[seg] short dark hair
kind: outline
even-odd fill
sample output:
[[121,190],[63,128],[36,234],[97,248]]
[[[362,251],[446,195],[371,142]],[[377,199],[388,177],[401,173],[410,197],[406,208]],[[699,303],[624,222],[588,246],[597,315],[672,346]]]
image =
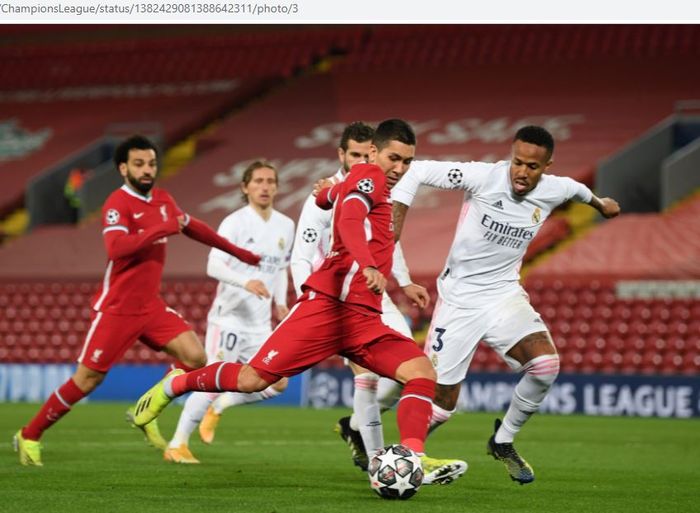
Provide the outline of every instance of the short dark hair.
[[550,132],[541,126],[529,125],[521,128],[517,131],[514,137],[513,142],[520,140],[520,141],[538,146],[543,147],[548,151],[548,157],[552,156],[554,149],[554,139]]
[[133,135],[120,143],[115,150],[113,160],[116,167],[118,170],[120,164],[128,162],[129,155],[129,151],[133,149],[146,150],[153,149],[156,154],[156,158],[158,158],[159,152],[155,144],[150,140],[144,136],[140,135]]
[[364,142],[371,141],[375,132],[373,127],[361,121],[356,121],[347,125],[343,131],[340,141],[339,146],[343,151],[347,151],[348,147],[348,141],[353,140],[360,143]]
[[411,126],[405,121],[401,119],[389,119],[381,122],[377,127],[373,139],[374,146],[380,151],[392,141],[398,141],[404,144],[416,146],[416,136]]
[[[242,183],[247,186],[252,179],[254,171],[261,168],[269,168],[273,170],[275,174],[275,179],[278,183],[278,173],[277,169],[273,164],[268,161],[264,160],[256,160],[247,166],[243,172]],[[242,192],[243,200],[248,204],[248,198],[246,194]]]

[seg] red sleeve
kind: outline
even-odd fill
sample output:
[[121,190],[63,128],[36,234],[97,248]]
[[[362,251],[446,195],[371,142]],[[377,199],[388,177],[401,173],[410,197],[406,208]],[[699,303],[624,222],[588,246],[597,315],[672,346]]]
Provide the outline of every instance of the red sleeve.
[[336,198],[337,198],[340,188],[341,184],[339,183],[331,187],[325,188],[320,191],[319,192],[316,198],[316,205],[320,208],[324,210],[329,210],[332,208]]
[[261,257],[245,249],[239,247],[233,244],[220,235],[205,223],[195,218],[185,214],[187,223],[182,232],[189,237],[208,246],[214,247],[223,251],[250,265],[258,265],[260,261]]
[[104,241],[108,257],[111,260],[124,257],[135,253],[148,246],[160,238],[179,233],[179,224],[177,218],[172,218],[161,224],[150,227],[137,234],[127,234],[122,229],[108,230],[104,232]]
[[352,168],[352,170],[346,181],[347,185],[346,191],[348,196],[354,193],[358,193],[366,198],[370,206],[380,202],[384,199],[386,184],[386,177],[381,169],[377,166],[373,164],[358,164]]
[[364,222],[369,212],[367,204],[362,200],[358,198],[349,198],[344,201],[337,227],[343,244],[355,261],[357,261],[361,270],[367,267],[376,267],[376,264],[370,252],[365,236]]

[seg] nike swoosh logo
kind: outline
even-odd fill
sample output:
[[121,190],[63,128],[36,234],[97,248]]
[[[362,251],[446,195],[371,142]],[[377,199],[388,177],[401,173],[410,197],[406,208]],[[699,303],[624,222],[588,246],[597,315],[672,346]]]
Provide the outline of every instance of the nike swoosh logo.
[[142,217],[144,214],[144,212],[139,212],[141,213],[134,213],[133,216],[134,219],[138,219]]

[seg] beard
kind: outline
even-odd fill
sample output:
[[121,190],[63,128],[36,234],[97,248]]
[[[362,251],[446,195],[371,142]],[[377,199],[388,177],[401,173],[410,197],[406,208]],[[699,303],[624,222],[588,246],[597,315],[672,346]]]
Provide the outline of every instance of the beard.
[[155,182],[155,178],[149,182],[141,182],[137,179],[129,172],[127,172],[127,178],[129,182],[134,188],[140,192],[145,195],[149,193],[153,186]]

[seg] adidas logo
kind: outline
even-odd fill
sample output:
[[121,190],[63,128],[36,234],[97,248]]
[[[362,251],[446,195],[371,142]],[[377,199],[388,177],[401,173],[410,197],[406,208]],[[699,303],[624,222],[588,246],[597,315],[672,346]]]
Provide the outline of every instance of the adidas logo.
[[501,200],[498,200],[498,201],[492,204],[492,206],[500,210],[504,210],[504,208]]

